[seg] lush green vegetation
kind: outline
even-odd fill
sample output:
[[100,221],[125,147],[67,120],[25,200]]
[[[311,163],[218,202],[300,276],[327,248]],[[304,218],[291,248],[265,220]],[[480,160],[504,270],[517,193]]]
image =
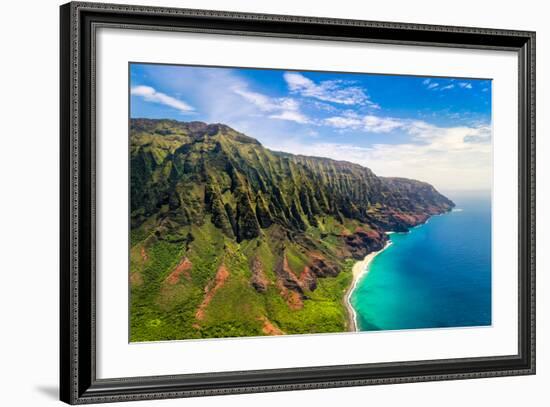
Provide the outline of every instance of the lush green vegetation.
[[[342,271],[334,278],[319,279],[317,288],[313,291],[306,291],[307,299],[302,301],[303,306],[297,309],[291,307],[281,292],[275,271],[276,257],[270,248],[270,229],[259,238],[240,243],[222,236],[208,220],[204,225],[192,228],[195,239],[185,249],[185,243],[171,243],[163,240],[136,244],[131,249],[131,271],[142,276],[142,283],[132,283],[131,304],[131,341],[140,341],[237,336],[263,335],[264,316],[272,324],[285,333],[295,334],[300,333],[340,332],[347,330],[347,312],[343,303],[344,294],[351,281],[351,261],[347,262]],[[216,272],[222,262],[230,272],[230,276],[212,298],[202,321],[197,321],[196,314],[204,297],[204,288],[215,278]],[[249,259],[258,257],[263,265],[268,287],[264,293],[259,293],[250,286],[251,272]],[[165,281],[184,256],[192,261],[191,281],[183,277],[173,286]],[[288,263],[292,270],[300,270],[307,265],[308,258],[294,246],[288,253]],[[145,246],[148,260],[143,261],[141,250]]]
[[343,297],[351,283],[353,258],[359,259],[371,251],[382,247],[386,239],[385,230],[401,230],[423,221],[431,214],[448,210],[453,204],[427,184],[409,180],[379,178],[368,169],[350,163],[271,152],[260,145],[257,141],[223,125],[140,119],[131,121],[131,186],[130,279],[131,289],[130,322],[130,341],[142,341],[260,335],[336,332],[348,330],[348,316]]

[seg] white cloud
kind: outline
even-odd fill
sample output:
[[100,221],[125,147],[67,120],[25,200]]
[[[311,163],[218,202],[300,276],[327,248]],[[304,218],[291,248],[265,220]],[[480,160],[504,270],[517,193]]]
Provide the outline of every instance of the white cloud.
[[365,130],[376,133],[387,133],[391,131],[405,126],[405,122],[401,120],[387,117],[380,117],[369,115],[364,117],[363,121]]
[[472,89],[472,84],[468,82],[459,82],[458,85],[462,88],[468,89]]
[[296,100],[289,98],[279,98],[278,101],[278,105],[283,109],[289,111],[298,111],[300,107],[298,102]]
[[285,72],[284,77],[291,92],[296,93],[304,97],[311,97],[322,101],[345,105],[366,105],[372,108],[379,109],[379,105],[371,101],[363,89],[363,88],[353,85],[352,82],[340,80],[328,80],[317,83],[301,74],[294,72]]
[[434,133],[437,133],[439,128],[424,121],[420,120],[409,120],[403,122],[405,123],[403,127],[407,130],[409,134],[413,135],[418,138],[423,138],[430,137],[434,136]]
[[450,84],[445,86],[444,86],[439,89],[440,90],[442,90],[440,91],[452,89],[456,86],[454,84]]
[[182,113],[189,113],[194,111],[194,108],[185,102],[160,92],[156,91],[153,87],[140,85],[142,86],[136,86],[131,88],[131,95],[140,96],[145,100],[149,102],[158,103],[174,108],[178,110]]
[[335,117],[330,117],[324,120],[324,123],[333,127],[338,128],[349,128],[356,129],[361,127],[362,121],[357,118],[341,116],[333,116]]
[[413,132],[415,126],[419,126],[419,122],[389,117],[384,117],[372,115],[367,115],[362,117],[352,112],[345,112],[343,116],[335,116],[327,118],[322,122],[325,124],[336,128],[345,129],[351,129],[356,130],[361,129],[367,132],[376,133],[387,133],[400,128]]
[[[428,90],[431,90],[438,91],[436,90],[443,91],[452,89],[456,86],[452,83],[443,86],[438,82],[434,82],[432,78],[428,78],[424,80],[423,80],[422,84],[425,85]],[[451,78],[451,82],[453,81]]]
[[337,112],[338,110],[337,108],[332,105],[328,103],[322,102],[317,100],[313,100],[311,103],[312,106],[319,110],[331,113]]
[[311,137],[318,137],[319,135],[319,133],[315,130],[310,130],[312,129],[308,130],[306,134]]
[[427,78],[422,81],[422,84],[426,86],[428,90],[433,90],[431,89],[438,90],[435,88],[438,88],[439,84],[438,82],[434,82],[432,78]]
[[309,121],[307,117],[300,113],[295,111],[283,111],[280,113],[274,114],[269,116],[270,118],[284,120],[293,121],[299,123],[306,124],[304,123],[309,123]]
[[259,93],[250,91],[243,88],[235,87],[233,90],[235,93],[241,96],[246,100],[252,103],[258,107],[261,111],[267,112],[275,110],[280,108],[280,105],[276,103],[269,97]]
[[239,95],[243,98],[257,107],[263,112],[273,113],[268,118],[291,121],[304,124],[311,122],[304,114],[300,112],[300,107],[297,101],[291,98],[272,98],[257,92],[250,91],[243,87],[234,87],[233,92]]

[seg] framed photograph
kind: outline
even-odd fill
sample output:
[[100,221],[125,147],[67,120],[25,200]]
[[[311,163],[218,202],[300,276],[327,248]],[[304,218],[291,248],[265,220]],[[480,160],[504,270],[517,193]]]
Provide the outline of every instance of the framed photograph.
[[61,5],[61,400],[73,404],[472,378],[535,373],[535,33],[503,30],[87,3]]

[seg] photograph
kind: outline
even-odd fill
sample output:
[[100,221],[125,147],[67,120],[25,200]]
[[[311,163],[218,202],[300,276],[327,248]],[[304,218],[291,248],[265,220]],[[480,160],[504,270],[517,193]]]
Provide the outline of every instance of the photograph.
[[421,329],[457,329],[492,326],[492,201],[493,179],[492,79],[486,78],[419,76],[375,73],[164,64],[144,61],[128,63],[129,132],[129,342],[145,342],[308,334],[356,334],[360,332]]
[[[406,2],[396,7],[317,4],[313,8],[294,2],[289,10],[279,3],[269,11],[208,2],[183,7],[72,2],[59,6],[59,41],[54,80],[36,74],[36,64],[16,64],[16,69],[28,69],[25,78],[59,86],[59,115],[52,114],[53,104],[45,103],[48,120],[59,120],[59,251],[59,279],[57,288],[34,284],[50,296],[58,290],[59,400],[71,404],[146,401],[228,395],[244,400],[246,394],[306,390],[312,395],[334,388],[337,402],[369,385],[367,398],[378,392],[381,403],[387,402],[386,386],[400,404],[410,401],[418,382],[440,382],[436,401],[457,393],[494,405],[494,395],[516,404],[540,388],[541,378],[510,378],[537,374],[536,217],[536,86],[537,28],[544,28],[542,14],[519,10],[490,19],[492,5],[457,8],[450,14],[431,6],[420,21]],[[29,181],[16,183],[23,189],[55,190],[35,178],[42,173],[29,170]],[[26,119],[10,120],[20,127],[32,116],[27,93],[20,91]],[[36,199],[14,199],[12,214],[31,214],[16,206],[36,204]],[[42,152],[53,143],[45,138],[44,147],[24,150],[53,160]],[[501,382],[508,391],[486,391]],[[461,405],[472,402],[460,397],[452,400]],[[28,311],[41,311],[32,300]],[[471,390],[451,389],[463,383]]]

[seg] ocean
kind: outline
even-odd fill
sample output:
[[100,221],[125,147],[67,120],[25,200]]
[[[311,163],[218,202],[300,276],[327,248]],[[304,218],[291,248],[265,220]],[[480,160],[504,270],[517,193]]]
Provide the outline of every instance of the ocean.
[[351,295],[350,301],[357,314],[357,326],[360,331],[479,326],[491,325],[491,201],[490,194],[455,193],[446,195],[455,202],[456,206],[452,212],[430,218],[426,224],[415,227],[407,233],[394,233],[390,235],[391,244],[373,259]]

